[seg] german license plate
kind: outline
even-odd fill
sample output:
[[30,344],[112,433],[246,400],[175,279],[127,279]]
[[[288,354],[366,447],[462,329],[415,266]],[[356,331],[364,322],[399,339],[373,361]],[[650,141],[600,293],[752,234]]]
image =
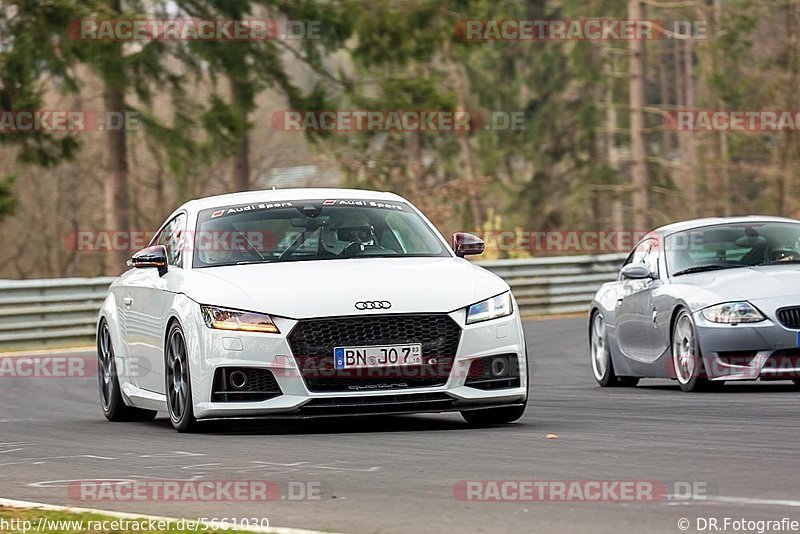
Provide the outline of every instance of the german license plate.
[[402,345],[382,345],[351,347],[334,347],[334,361],[336,369],[346,369],[418,365],[422,364],[422,344],[406,344]]

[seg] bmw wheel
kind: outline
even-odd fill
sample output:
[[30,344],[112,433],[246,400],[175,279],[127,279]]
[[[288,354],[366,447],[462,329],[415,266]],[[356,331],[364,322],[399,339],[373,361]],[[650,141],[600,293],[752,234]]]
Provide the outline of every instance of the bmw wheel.
[[196,427],[197,421],[194,416],[190,377],[187,348],[183,332],[179,323],[174,322],[168,332],[165,354],[166,364],[166,394],[168,411],[172,425],[178,432],[189,432]]
[[684,309],[680,311],[673,327],[672,342],[672,357],[675,376],[682,390],[686,392],[691,392],[709,390],[722,386],[723,382],[713,382],[707,379],[702,356],[699,346],[693,321],[688,311]]
[[592,316],[590,332],[590,354],[593,374],[596,380],[601,387],[633,387],[639,382],[639,377],[625,376],[621,377],[616,375],[614,370],[609,347],[607,343],[606,326],[603,316],[598,310]]
[[97,337],[98,373],[101,406],[105,417],[111,422],[136,421],[146,421],[154,419],[157,413],[156,411],[148,410],[127,406],[122,397],[118,377],[113,346],[107,321],[104,317],[100,324]]

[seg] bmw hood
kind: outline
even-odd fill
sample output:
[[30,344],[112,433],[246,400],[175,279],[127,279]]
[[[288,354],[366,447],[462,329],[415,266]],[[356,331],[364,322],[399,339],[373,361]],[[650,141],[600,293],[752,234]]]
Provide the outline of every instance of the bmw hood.
[[186,274],[184,294],[199,303],[266,313],[296,319],[356,314],[389,313],[451,312],[508,290],[509,286],[500,277],[461,258],[368,258],[308,261],[216,267],[189,270]]
[[754,301],[770,299],[781,299],[794,296],[800,297],[800,265],[773,266],[767,266],[716,271],[681,276],[675,279],[678,284],[690,287],[689,295],[692,301],[692,308],[696,309],[723,302],[743,300]]

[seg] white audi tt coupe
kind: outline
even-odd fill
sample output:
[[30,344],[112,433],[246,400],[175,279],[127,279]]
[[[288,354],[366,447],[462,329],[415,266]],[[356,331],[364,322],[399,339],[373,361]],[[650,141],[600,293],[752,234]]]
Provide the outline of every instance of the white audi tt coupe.
[[101,404],[106,417],[112,421],[153,419],[158,411],[166,411],[177,431],[191,430],[199,420],[250,417],[309,417],[459,411],[470,424],[508,423],[522,417],[528,397],[527,360],[521,320],[509,287],[502,279],[462,257],[483,252],[483,241],[467,233],[453,235],[453,248],[413,205],[395,194],[343,189],[296,189],[237,193],[189,201],[169,216],[148,247],[134,254],[128,264],[133,267],[113,282],[99,315],[97,334]]

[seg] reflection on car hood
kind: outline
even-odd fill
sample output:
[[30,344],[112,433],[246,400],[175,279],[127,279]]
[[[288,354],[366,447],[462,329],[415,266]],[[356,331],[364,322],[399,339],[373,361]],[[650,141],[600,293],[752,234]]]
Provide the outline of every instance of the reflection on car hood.
[[[365,258],[341,260],[306,261],[215,267],[189,270],[186,274],[185,293],[194,300],[201,303],[269,313],[290,318],[300,318],[377,313],[449,312],[506,291],[509,286],[500,278],[462,258]],[[391,301],[391,309],[362,312],[355,308],[356,301]]]
[[706,305],[727,301],[778,298],[794,295],[800,295],[800,265],[795,264],[782,266],[775,265],[747,268],[738,268],[683,275],[673,279],[674,285],[693,286],[693,301]]

